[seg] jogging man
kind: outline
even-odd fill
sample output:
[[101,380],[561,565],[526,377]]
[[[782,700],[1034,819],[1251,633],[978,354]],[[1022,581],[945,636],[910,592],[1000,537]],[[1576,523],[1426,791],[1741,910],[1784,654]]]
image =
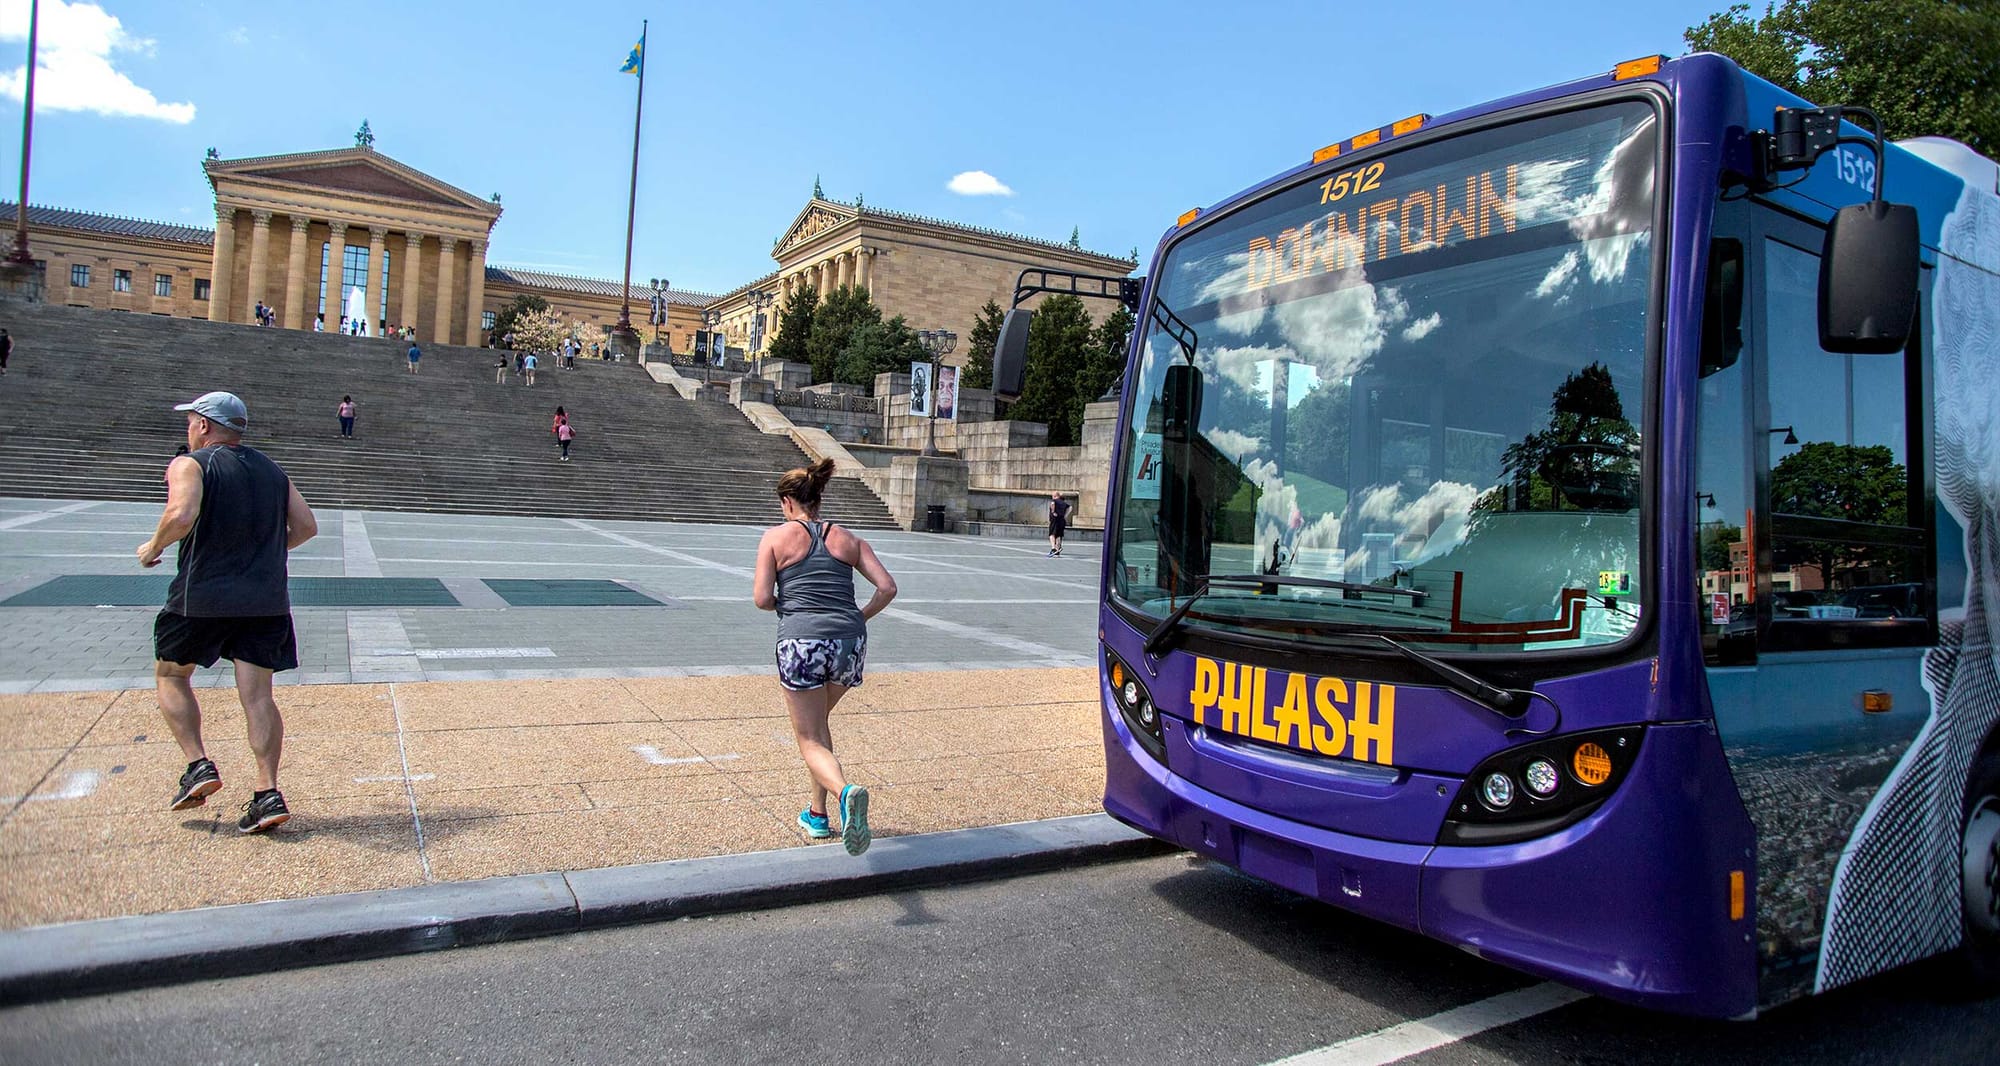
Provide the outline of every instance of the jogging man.
[[143,568],[157,566],[166,547],[179,543],[177,570],[155,625],[156,689],[163,716],[189,762],[169,809],[190,810],[222,787],[219,772],[206,754],[201,735],[200,708],[189,680],[195,668],[230,658],[256,764],[256,788],[237,826],[242,833],[264,832],[291,817],[277,784],[284,725],[272,693],[273,673],[298,667],[288,593],[287,552],[316,536],[317,525],[311,509],[281,468],[262,453],[240,444],[248,425],[246,405],[233,393],[216,391],[174,408],[187,413],[187,454],[174,457],[167,470],[168,500],[155,533],[135,551]]

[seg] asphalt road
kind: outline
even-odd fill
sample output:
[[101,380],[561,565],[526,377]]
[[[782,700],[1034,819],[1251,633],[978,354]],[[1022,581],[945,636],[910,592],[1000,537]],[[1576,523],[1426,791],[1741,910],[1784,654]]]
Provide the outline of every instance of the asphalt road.
[[[1265,1063],[1534,985],[1533,981],[1444,946],[1312,903],[1184,854],[977,885],[646,926],[38,1005],[0,1012],[0,1063],[712,1063]],[[1924,973],[1905,971],[1772,1012],[1754,1023],[1712,1023],[1655,1015],[1587,999],[1405,1059],[1418,1063],[1993,1063],[2000,1044],[2000,1001],[1954,1003],[1926,991]]]

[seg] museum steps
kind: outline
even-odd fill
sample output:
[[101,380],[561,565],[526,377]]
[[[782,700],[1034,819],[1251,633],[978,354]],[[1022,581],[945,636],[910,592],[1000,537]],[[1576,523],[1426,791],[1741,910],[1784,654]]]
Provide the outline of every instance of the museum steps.
[[[532,389],[509,371],[505,385],[495,383],[496,350],[425,344],[420,374],[410,375],[402,342],[63,307],[5,305],[0,321],[17,342],[7,375],[0,379],[0,496],[163,501],[163,469],[184,437],[184,417],[170,408],[214,388],[237,392],[249,407],[252,431],[246,440],[281,463],[316,508],[771,525],[778,517],[773,491],[778,476],[808,459],[789,438],[759,433],[731,406],[682,399],[634,364],[579,359],[577,370],[542,369]],[[837,479],[827,487],[826,515],[858,529],[896,528],[884,504],[859,481]],[[560,463],[550,423],[557,405],[565,406],[578,433],[570,463]],[[344,394],[359,404],[355,439],[339,439],[335,409]]]

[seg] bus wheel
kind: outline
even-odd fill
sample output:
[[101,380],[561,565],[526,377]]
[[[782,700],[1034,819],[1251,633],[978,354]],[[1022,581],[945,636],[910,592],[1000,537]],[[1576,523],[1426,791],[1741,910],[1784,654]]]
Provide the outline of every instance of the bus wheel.
[[1963,935],[1956,968],[1968,984],[1964,991],[1983,996],[2000,990],[2000,753],[1989,753],[1975,762],[1968,790],[1961,842]]

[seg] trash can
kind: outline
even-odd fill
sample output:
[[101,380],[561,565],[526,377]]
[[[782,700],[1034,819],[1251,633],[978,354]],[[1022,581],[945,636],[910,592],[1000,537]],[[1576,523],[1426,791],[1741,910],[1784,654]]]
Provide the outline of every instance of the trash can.
[[926,531],[932,533],[945,533],[945,506],[934,504],[926,506]]

